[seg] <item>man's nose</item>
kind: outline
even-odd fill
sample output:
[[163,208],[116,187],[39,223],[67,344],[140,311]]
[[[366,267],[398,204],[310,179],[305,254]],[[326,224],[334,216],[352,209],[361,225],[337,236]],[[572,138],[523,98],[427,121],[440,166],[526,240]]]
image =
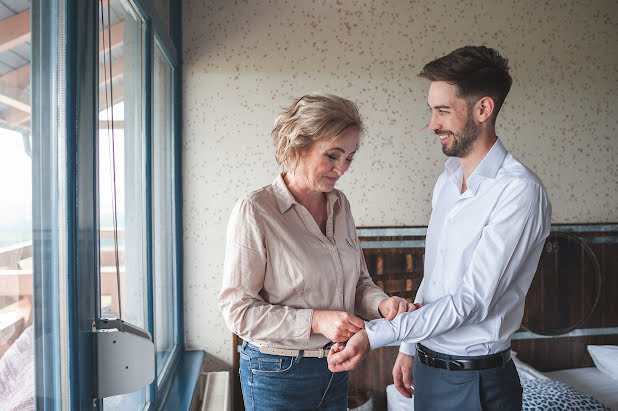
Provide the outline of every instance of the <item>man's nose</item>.
[[436,115],[432,113],[428,127],[431,131],[434,131],[440,129],[440,124],[438,123]]

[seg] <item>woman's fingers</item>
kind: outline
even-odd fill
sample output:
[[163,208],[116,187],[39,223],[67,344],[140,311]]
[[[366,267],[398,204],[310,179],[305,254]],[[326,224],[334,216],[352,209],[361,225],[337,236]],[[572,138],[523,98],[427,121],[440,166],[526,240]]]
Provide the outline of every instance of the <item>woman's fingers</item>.
[[364,321],[361,319],[353,315],[349,314],[348,315],[348,320],[347,318],[348,323],[352,326],[355,331],[353,332],[358,332],[359,330],[364,328]]

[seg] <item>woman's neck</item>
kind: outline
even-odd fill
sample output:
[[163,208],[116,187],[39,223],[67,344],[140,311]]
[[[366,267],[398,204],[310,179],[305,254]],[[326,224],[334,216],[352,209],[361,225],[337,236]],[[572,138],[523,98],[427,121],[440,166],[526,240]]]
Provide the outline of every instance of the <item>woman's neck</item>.
[[325,193],[319,191],[315,191],[310,188],[308,182],[301,176],[291,172],[287,172],[283,175],[283,179],[296,201],[305,207],[313,217],[323,233],[325,233],[325,229],[327,216],[326,205],[326,198]]

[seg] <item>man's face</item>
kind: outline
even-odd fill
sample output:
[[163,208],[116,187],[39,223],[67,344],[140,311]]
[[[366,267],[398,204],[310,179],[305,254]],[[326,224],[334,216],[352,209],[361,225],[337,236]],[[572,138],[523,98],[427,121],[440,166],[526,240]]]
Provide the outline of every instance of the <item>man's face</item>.
[[457,86],[443,81],[435,81],[431,83],[428,96],[428,104],[432,112],[429,127],[440,139],[443,151],[447,156],[464,158],[471,152],[479,134],[479,125],[473,117],[472,110],[469,110],[466,100],[457,96]]

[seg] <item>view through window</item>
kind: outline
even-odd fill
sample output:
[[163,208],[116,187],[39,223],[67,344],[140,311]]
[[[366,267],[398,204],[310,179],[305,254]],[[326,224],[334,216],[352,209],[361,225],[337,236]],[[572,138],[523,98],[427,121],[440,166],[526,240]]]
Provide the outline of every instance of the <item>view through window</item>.
[[30,77],[31,52],[30,33],[30,1],[0,1],[0,98],[0,404],[9,409],[30,409],[34,407],[35,387],[33,313],[32,184]]

